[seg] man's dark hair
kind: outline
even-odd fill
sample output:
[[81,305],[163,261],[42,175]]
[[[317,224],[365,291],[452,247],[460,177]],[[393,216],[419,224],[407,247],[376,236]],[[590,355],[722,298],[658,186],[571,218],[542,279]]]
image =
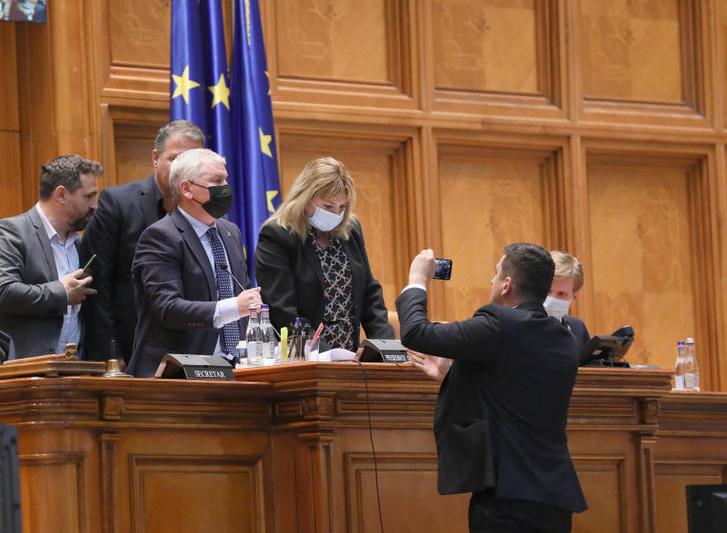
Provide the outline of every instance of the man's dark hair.
[[528,301],[543,302],[548,294],[553,280],[555,266],[550,254],[547,250],[538,245],[527,243],[513,243],[504,248],[504,257],[501,267],[501,275],[512,277],[514,284],[514,291],[523,302]]
[[81,187],[81,174],[91,173],[95,176],[99,176],[104,172],[101,164],[96,161],[86,159],[76,154],[62,155],[49,161],[41,166],[39,193],[41,200],[47,200],[51,197],[54,190],[59,186],[64,186],[69,192],[73,192]]
[[186,120],[175,120],[167,123],[159,129],[154,144],[154,148],[160,153],[164,151],[167,140],[174,135],[179,135],[187,138],[200,144],[203,148],[205,144],[205,136],[201,129],[195,124]]

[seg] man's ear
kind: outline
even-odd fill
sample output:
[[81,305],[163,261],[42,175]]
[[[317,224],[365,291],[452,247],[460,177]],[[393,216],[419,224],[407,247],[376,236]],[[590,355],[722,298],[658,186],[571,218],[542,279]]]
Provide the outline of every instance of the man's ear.
[[158,162],[160,154],[157,149],[153,149],[151,153],[152,160],[153,166],[156,169],[158,165]]
[[576,291],[575,293],[574,291],[572,298],[572,302],[575,302],[577,298],[580,291]]
[[513,280],[511,276],[506,276],[503,281],[502,287],[500,293],[503,298],[511,294],[513,290]]
[[62,185],[58,185],[54,190],[52,194],[52,198],[54,198],[58,203],[65,204],[67,198],[66,197],[68,190]]

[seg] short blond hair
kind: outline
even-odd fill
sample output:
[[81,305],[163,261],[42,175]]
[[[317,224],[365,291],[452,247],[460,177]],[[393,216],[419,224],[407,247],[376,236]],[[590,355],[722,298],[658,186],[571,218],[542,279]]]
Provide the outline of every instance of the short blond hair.
[[584,283],[584,276],[582,263],[575,257],[563,251],[557,250],[550,251],[550,253],[555,265],[555,270],[554,277],[574,278],[574,283],[573,292],[576,293],[581,289]]
[[309,221],[305,211],[308,204],[314,197],[327,199],[342,193],[346,196],[347,202],[342,223],[330,232],[332,238],[348,239],[355,219],[353,212],[355,197],[354,181],[343,164],[332,157],[322,157],[308,162],[296,179],[285,199],[274,214],[265,223],[274,222],[294,232],[305,242],[309,229]]

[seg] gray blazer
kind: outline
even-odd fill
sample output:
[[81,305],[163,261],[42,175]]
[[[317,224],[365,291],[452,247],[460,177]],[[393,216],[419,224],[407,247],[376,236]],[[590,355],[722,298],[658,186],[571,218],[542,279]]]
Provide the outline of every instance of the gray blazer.
[[17,216],[0,220],[0,328],[11,336],[15,345],[16,358],[54,353],[57,345],[67,307],[67,294],[58,276],[49,239],[37,210],[33,207],[29,211]]

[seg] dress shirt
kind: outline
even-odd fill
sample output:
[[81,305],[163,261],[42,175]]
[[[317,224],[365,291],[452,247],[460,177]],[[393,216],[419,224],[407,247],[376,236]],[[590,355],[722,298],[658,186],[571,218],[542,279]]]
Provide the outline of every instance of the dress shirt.
[[[213,320],[213,325],[215,329],[220,329],[226,324],[240,319],[241,316],[238,309],[236,297],[219,300],[216,305]],[[208,258],[213,273],[216,277],[216,268],[211,245],[207,232],[212,226],[216,227],[215,223],[211,226],[204,223],[195,218],[180,207],[178,207],[181,214],[185,217],[192,227],[199,239]],[[222,350],[219,337],[213,354],[225,356]],[[228,266],[228,271],[232,271],[229,262],[229,258],[225,248],[225,255]],[[230,275],[230,281],[233,285],[233,293],[235,283]],[[224,249],[224,243],[221,237],[219,238]]]
[[[50,243],[57,272],[58,280],[80,268],[78,252],[75,244],[78,238],[78,232],[69,232],[65,241],[61,241],[57,232],[45,215],[39,203],[35,207],[41,219]],[[68,311],[64,314],[62,327],[55,353],[57,354],[64,353],[66,343],[79,343],[81,335],[81,326],[79,316],[80,304],[66,306]]]

